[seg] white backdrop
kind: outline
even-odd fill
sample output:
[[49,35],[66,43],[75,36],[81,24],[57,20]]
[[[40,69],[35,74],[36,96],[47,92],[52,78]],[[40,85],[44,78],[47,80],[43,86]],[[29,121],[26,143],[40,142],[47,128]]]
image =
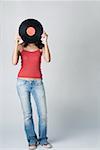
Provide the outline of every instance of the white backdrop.
[[[81,133],[91,129],[98,129],[99,132],[100,122],[100,100],[99,102],[100,94],[100,28],[100,2],[76,1],[71,2],[65,1],[60,2],[54,1],[48,2],[44,1],[40,2],[40,1],[35,2],[33,1],[0,1],[0,68],[0,75],[1,79],[0,84],[0,143],[1,147],[14,147],[12,148],[20,147],[24,147],[25,143],[25,136],[23,128],[23,118],[19,99],[16,90],[16,80],[17,74],[20,68],[20,60],[17,66],[12,65],[12,52],[14,48],[15,36],[18,29],[20,23],[25,19],[30,18],[34,18],[40,21],[44,27],[48,34],[48,41],[52,59],[50,63],[46,63],[42,58],[42,71],[44,79],[43,80],[45,87],[47,100],[48,114],[48,136],[51,141],[58,142],[67,139],[71,136],[74,136]],[[96,146],[97,144],[97,138],[93,145]]]

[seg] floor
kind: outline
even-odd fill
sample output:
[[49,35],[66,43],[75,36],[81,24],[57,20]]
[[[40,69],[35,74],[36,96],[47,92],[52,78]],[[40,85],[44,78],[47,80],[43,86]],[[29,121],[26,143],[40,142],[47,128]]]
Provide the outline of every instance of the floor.
[[[53,135],[51,139],[49,137],[49,142],[51,142],[53,146],[52,150],[100,150],[100,129],[95,129],[81,130],[77,129],[79,130],[70,130],[66,137],[61,135],[61,137],[59,136]],[[20,137],[19,138],[17,132],[16,135],[14,138],[11,136],[16,134],[14,134],[14,133],[10,135],[10,139],[8,136],[8,133],[5,137],[5,135],[3,135],[1,140],[0,141],[0,150],[28,150],[27,143],[27,141],[26,143],[24,138],[23,140],[24,135],[22,133]],[[45,150],[39,146],[37,149],[38,150]]]

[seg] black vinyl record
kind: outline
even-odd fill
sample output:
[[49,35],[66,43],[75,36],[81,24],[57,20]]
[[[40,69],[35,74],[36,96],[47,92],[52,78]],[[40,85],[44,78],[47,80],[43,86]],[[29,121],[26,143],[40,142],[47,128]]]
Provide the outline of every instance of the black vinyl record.
[[40,40],[41,38],[42,33],[43,35],[43,28],[41,24],[38,20],[34,19],[27,19],[25,20],[20,24],[19,29],[19,34],[24,42],[27,43],[33,43]]

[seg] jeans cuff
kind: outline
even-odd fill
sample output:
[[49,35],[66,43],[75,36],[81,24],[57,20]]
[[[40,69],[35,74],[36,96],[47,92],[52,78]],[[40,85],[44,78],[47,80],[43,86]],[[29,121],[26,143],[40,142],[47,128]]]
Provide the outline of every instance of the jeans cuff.
[[40,139],[39,140],[39,144],[44,145],[42,144],[47,144],[47,141],[48,137]]
[[28,140],[29,145],[36,144],[37,144],[37,139],[35,138],[36,139],[32,139]]
[[37,144],[37,141],[31,141],[30,140],[29,145],[36,144]]

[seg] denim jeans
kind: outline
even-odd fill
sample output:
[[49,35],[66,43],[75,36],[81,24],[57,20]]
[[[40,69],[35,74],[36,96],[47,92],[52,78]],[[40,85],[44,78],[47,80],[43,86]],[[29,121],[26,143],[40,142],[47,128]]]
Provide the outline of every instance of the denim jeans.
[[[21,104],[22,111],[23,113],[24,123],[24,127],[28,143],[30,144],[28,145],[35,144],[36,144],[38,140],[40,144],[46,144],[47,142],[48,137],[47,136],[47,111],[46,98],[44,86],[43,81],[42,79],[35,79],[29,80],[18,78],[17,77],[17,81],[16,85],[17,91]],[[39,139],[37,136],[35,132],[34,125],[34,120],[32,114],[31,93],[32,95],[34,100],[37,108],[38,118],[38,127]]]

